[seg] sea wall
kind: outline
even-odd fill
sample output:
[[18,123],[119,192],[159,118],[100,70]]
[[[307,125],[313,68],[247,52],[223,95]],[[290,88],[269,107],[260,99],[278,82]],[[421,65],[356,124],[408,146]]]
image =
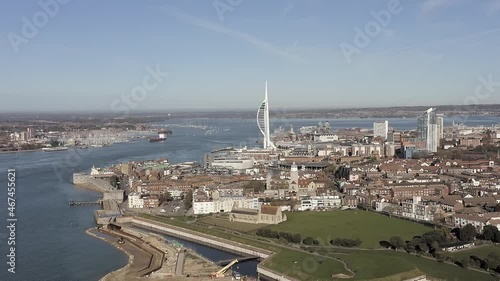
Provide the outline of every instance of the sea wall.
[[131,217],[127,217],[123,218],[117,218],[117,223],[132,223],[143,227],[157,230],[169,235],[202,244],[219,249],[223,249],[227,251],[245,255],[256,256],[264,259],[270,256],[272,252],[242,244],[237,242],[225,240],[217,237],[199,233],[191,231],[181,228],[165,224],[159,224],[153,221],[141,218]]
[[290,281],[298,281],[295,279],[288,277],[281,274],[262,267],[261,266],[257,266],[257,272],[259,276],[259,277],[263,277],[263,279],[268,280]]
[[80,186],[82,186],[96,191],[104,193],[105,192],[113,189],[109,181],[104,180],[96,178],[92,176],[80,173],[74,173],[73,176],[73,184]]

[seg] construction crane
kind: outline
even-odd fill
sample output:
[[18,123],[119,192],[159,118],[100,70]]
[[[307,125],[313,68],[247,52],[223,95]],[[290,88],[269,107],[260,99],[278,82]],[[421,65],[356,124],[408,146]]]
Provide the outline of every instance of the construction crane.
[[211,277],[214,278],[219,278],[224,277],[224,273],[233,265],[237,263],[238,263],[238,259],[236,259],[232,261],[227,265],[218,271],[214,273],[211,274]]

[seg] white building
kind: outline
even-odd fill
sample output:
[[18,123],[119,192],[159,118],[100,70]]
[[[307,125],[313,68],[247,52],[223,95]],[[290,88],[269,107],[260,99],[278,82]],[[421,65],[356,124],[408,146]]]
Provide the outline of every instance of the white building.
[[317,155],[320,156],[338,155],[341,156],[384,156],[384,144],[360,144],[356,143],[354,144],[326,144],[326,146],[317,149]]
[[314,210],[323,208],[326,209],[340,208],[341,206],[341,200],[340,196],[336,195],[331,195],[333,196],[317,196],[305,197],[301,199],[301,203],[299,207],[298,206],[298,210],[302,211],[309,210]]
[[254,164],[254,162],[253,158],[239,157],[233,157],[229,156],[225,157],[215,157],[211,163],[211,167],[218,168],[222,168],[239,170],[243,170],[252,168]]
[[437,119],[436,115],[435,108],[429,108],[428,110],[418,117],[417,122],[417,132],[419,138],[425,139],[426,143],[426,149],[430,152],[437,152],[437,148],[439,144],[439,139]]
[[435,219],[435,218],[439,218],[439,214],[441,210],[440,206],[431,204],[427,203],[429,202],[424,202],[420,196],[415,196],[411,199],[402,202],[401,209],[401,215],[408,218],[427,221],[431,221]]
[[480,232],[482,232],[484,226],[488,225],[492,225],[500,228],[500,212],[493,212],[489,213],[475,215],[463,214],[453,214],[455,228],[456,227],[463,227],[468,224],[472,225]]
[[128,196],[128,207],[131,208],[144,208],[144,201],[142,198],[142,197],[141,193],[136,192],[134,193],[130,193]]
[[221,197],[218,199],[210,200],[206,200],[196,201],[193,196],[193,214],[208,214],[212,213],[229,212],[234,208],[257,209],[260,207],[260,203],[257,198],[233,197]]
[[444,115],[442,114],[436,114],[436,120],[437,128],[438,140],[440,140],[444,138]]
[[97,168],[94,166],[92,166],[90,175],[93,176],[107,176],[114,175],[114,172],[110,171],[104,171],[99,168]]
[[382,137],[385,139],[387,139],[388,129],[388,121],[386,120],[384,121],[378,121],[374,122],[374,130],[373,128],[374,133],[374,137]]
[[179,189],[168,189],[167,192],[169,192],[172,198],[177,199],[183,198],[182,197],[184,193],[184,191]]
[[385,142],[384,145],[384,156],[388,157],[392,157],[395,156],[395,147],[394,143],[390,142]]
[[318,135],[314,135],[314,141],[317,142],[327,142],[338,141],[339,139],[338,135],[334,134],[316,134]]

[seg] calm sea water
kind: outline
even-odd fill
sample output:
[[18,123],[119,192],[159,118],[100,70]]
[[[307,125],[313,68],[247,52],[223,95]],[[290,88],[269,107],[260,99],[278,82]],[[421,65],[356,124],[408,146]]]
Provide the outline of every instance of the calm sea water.
[[[71,185],[71,172],[88,171],[92,165],[103,166],[126,161],[143,160],[166,157],[172,162],[201,161],[202,155],[214,149],[230,146],[256,146],[261,139],[255,120],[193,119],[191,120],[171,120],[170,123],[188,123],[196,125],[205,125],[231,130],[207,135],[201,130],[189,128],[173,128],[174,134],[164,143],[150,143],[143,139],[130,143],[116,144],[110,147],[54,152],[28,152],[12,154],[0,154],[0,222],[5,225],[0,227],[0,280],[40,281],[51,280],[59,281],[76,280],[88,281],[97,280],[109,272],[125,265],[128,259],[124,254],[105,242],[86,235],[84,231],[94,225],[93,210],[97,207],[69,207],[68,202],[72,200],[96,201],[100,194]],[[12,274],[7,272],[7,200],[7,169],[16,169],[17,196],[16,207],[17,226],[16,233],[16,273]],[[295,129],[308,125],[314,125],[321,121],[329,121],[334,129],[356,127],[372,128],[374,119],[315,120],[311,119],[283,119],[272,121],[272,127],[293,125]],[[399,129],[416,128],[416,121],[412,119],[389,119],[390,126]],[[500,118],[470,117],[466,123],[470,125],[492,125],[500,122]],[[445,120],[448,125],[452,120]]]

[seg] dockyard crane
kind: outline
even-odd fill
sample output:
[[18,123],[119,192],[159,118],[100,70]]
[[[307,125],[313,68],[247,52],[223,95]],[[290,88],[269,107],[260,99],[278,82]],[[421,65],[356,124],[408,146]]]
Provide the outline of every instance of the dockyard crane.
[[224,277],[224,273],[233,265],[237,263],[238,263],[238,259],[236,259],[232,261],[227,265],[218,271],[214,273],[211,274],[211,277],[214,278],[219,278]]

